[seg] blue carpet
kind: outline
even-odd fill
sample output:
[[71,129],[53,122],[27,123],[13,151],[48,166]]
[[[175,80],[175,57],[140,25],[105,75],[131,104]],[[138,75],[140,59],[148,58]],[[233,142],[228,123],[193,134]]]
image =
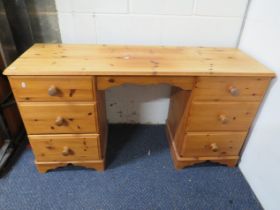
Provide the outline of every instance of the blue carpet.
[[25,151],[17,163],[7,175],[0,180],[0,210],[38,210],[42,209],[51,210],[61,209],[70,210],[94,209],[99,210],[127,210],[152,210],[156,209],[177,210],[185,209],[198,210],[216,209],[221,210],[234,209],[243,210],[257,210],[262,208],[238,168],[230,168],[213,164],[202,164],[179,171],[176,171],[173,167],[168,147],[164,126],[126,125],[111,125],[109,130],[108,159],[107,171],[99,173],[93,170],[85,169],[77,167],[63,168],[42,175],[37,172],[33,162],[33,154],[29,148]]

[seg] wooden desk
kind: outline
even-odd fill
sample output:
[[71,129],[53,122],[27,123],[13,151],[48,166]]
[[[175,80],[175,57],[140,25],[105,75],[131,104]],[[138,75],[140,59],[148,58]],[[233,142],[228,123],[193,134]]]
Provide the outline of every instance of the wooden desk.
[[4,74],[8,76],[21,113],[36,160],[37,169],[41,172],[45,172],[50,169],[71,164],[104,170],[105,162],[107,138],[107,125],[104,94],[106,89],[127,83],[141,85],[166,83],[173,86],[167,123],[167,134],[169,138],[170,148],[175,167],[180,168],[208,160],[221,163],[230,166],[235,166],[239,159],[241,149],[256,113],[272,78],[275,76],[273,72],[237,49],[217,48],[154,47],[130,46],[36,44],[5,70]]

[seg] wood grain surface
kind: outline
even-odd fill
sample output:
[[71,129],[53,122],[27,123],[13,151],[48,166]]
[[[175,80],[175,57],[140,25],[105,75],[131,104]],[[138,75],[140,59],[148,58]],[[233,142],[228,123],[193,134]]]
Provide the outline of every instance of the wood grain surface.
[[161,76],[165,75],[174,76],[247,76],[265,76],[272,77],[276,74],[266,67],[249,56],[237,49],[233,48],[203,48],[152,46],[128,46],[106,45],[88,45],[66,44],[35,44],[6,69],[4,74],[9,75],[123,75],[139,75],[148,75]]

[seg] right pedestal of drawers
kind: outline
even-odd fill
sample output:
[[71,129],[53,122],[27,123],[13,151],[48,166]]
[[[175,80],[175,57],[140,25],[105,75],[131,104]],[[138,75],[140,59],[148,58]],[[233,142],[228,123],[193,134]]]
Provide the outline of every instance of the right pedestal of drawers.
[[206,161],[218,162],[232,167],[236,165],[239,160],[241,150],[254,118],[270,82],[271,78],[265,77],[197,77],[192,90],[188,91],[177,88],[173,88],[171,95],[169,114],[167,122],[167,131],[174,165],[178,169],[198,163]]

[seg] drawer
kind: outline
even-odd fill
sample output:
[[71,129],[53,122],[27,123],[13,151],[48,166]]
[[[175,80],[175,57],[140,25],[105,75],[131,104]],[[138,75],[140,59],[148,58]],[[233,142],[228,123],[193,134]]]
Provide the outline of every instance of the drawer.
[[270,82],[271,78],[261,77],[198,77],[196,84],[194,89],[193,100],[198,101],[261,101]]
[[65,102],[38,102],[34,103],[30,102],[22,102],[18,104],[25,126],[27,130],[28,134],[36,134],[59,133],[97,133],[96,108],[96,104],[93,102],[82,102],[84,103],[73,102],[69,103]]
[[59,135],[29,135],[30,144],[31,144],[35,157],[37,161],[73,161],[92,160],[96,160],[100,159],[100,155],[98,146],[99,144],[99,135],[95,134],[81,134],[83,135],[75,134],[63,134]]
[[127,76],[99,76],[96,78],[97,82],[97,89],[100,90],[105,90],[109,88],[119,86],[125,84],[144,85],[165,84],[173,85],[174,86],[179,87],[184,90],[192,90],[194,82],[194,77],[188,76],[187,77],[181,76],[167,76],[169,77],[163,76],[155,76],[157,77],[151,76],[139,76],[135,77]]
[[232,156],[239,155],[240,150],[246,137],[246,132],[207,132],[209,133],[201,132],[190,132],[186,134],[183,141],[183,145],[180,154],[185,157],[198,157],[219,156]]
[[259,104],[258,102],[210,102],[206,103],[202,102],[193,102],[190,111],[187,124],[187,131],[244,131],[248,130],[257,111]]
[[13,90],[13,92],[17,101],[79,101],[90,101],[94,100],[94,94],[93,83],[94,81],[92,77],[82,76],[38,76],[34,77],[30,76],[14,76],[9,78],[9,80]]

